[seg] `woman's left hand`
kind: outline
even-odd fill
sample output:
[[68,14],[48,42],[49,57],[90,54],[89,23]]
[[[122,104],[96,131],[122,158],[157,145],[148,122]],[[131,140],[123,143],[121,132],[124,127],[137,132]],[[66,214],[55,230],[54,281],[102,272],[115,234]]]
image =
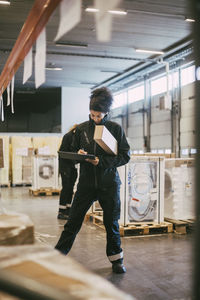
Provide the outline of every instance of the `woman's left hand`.
[[94,165],[95,166],[97,166],[99,162],[99,158],[97,157],[94,158],[96,159],[86,159],[86,161]]

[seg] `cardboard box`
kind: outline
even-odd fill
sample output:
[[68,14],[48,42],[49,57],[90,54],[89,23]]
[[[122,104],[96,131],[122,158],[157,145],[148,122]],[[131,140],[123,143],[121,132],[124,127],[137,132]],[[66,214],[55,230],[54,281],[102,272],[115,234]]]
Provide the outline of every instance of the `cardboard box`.
[[195,159],[193,158],[177,158],[175,159],[166,159],[165,162],[165,168],[171,168],[180,167],[182,165],[186,165],[188,167],[194,167],[195,165]]
[[15,213],[17,214],[0,214],[0,245],[16,245],[29,244],[33,244],[34,242],[34,226],[32,222],[28,216],[23,214],[19,214]]
[[[93,273],[68,256],[64,256],[57,251],[50,247],[38,245],[31,246],[0,247],[0,268],[5,271],[9,271],[16,276],[30,279],[37,283],[43,284],[45,291],[47,287],[55,289],[58,293],[61,292],[65,293],[65,297],[61,299],[72,299],[87,300],[96,299],[107,300],[105,299],[114,300],[133,300],[133,297],[120,290],[108,281],[100,276]],[[0,299],[4,300],[4,298],[0,295]]]
[[94,139],[104,151],[108,153],[108,154],[117,155],[117,141],[110,132],[104,125],[97,125],[95,126]]

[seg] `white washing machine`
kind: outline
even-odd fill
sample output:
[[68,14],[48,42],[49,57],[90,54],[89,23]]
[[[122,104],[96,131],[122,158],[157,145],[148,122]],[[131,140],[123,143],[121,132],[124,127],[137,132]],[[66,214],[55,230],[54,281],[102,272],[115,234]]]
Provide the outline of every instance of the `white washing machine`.
[[[119,224],[125,226],[132,223],[141,222],[155,222],[159,223],[164,221],[164,157],[133,156],[127,165],[118,168],[119,175],[122,183],[120,188],[121,210]],[[93,212],[100,213],[102,210],[98,202],[93,203]]]
[[168,218],[177,219],[191,219],[195,218],[195,189],[194,185],[195,181],[195,172],[194,159],[192,158],[182,159],[184,158],[179,158],[175,159],[166,159],[165,164],[165,189],[164,212],[164,216]]
[[33,157],[32,178],[33,181],[32,184],[33,189],[49,188],[58,189],[58,159],[57,157],[52,155],[46,156],[40,156],[38,155]]
[[164,157],[133,156],[125,168],[126,170],[126,180],[122,183],[127,187],[123,189],[125,194],[124,202],[122,198],[122,208],[121,210],[124,216],[123,223],[124,226],[132,223],[139,222],[164,222]]

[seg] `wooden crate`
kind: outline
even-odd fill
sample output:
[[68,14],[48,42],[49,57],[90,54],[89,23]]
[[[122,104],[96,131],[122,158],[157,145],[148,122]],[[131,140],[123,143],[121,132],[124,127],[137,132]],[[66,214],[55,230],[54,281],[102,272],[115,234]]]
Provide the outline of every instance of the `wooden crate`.
[[175,233],[180,234],[185,234],[190,232],[194,230],[195,219],[194,221],[194,219],[178,220],[169,218],[165,218],[165,221],[169,222],[173,225],[173,229]]
[[[169,233],[173,232],[173,224],[169,222],[160,222],[162,223],[151,222],[149,223],[144,222],[140,223],[134,223],[130,225],[126,226],[120,226],[120,236],[129,236],[148,235],[164,233]],[[104,225],[103,224],[103,217],[102,215],[92,214],[87,214],[85,218],[86,221],[91,221],[95,225],[103,229],[105,229]]]

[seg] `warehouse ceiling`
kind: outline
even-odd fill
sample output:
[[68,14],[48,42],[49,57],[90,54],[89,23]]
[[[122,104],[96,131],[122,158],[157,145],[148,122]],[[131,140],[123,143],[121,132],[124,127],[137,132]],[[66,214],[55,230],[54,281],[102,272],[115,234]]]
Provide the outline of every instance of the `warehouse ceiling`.
[[[169,53],[179,51],[191,42],[191,23],[185,21],[185,17],[191,17],[190,11],[187,5],[189,1],[185,0],[167,0],[163,1],[157,0],[122,0],[118,8],[127,12],[127,15],[113,15],[112,28],[112,39],[108,42],[98,42],[96,36],[94,13],[86,12],[85,8],[93,6],[93,1],[82,0],[82,18],[80,23],[63,37],[59,42],[70,44],[78,44],[86,47],[57,46],[54,41],[57,32],[59,21],[59,9],[56,10],[47,25],[47,67],[61,67],[61,71],[46,70],[46,82],[41,87],[58,87],[62,86],[85,87],[93,88],[104,84],[109,86],[109,82],[113,82],[132,72],[136,71],[139,67],[157,63],[158,61],[166,58]],[[10,5],[0,5],[0,72],[2,71],[8,57],[14,45],[22,27],[33,5],[34,1],[30,0],[12,0]],[[22,86],[23,68],[23,63],[18,70],[15,77],[15,83],[16,89],[34,89],[34,75]],[[164,55],[159,55],[135,52],[137,48],[156,50],[164,52]]]

